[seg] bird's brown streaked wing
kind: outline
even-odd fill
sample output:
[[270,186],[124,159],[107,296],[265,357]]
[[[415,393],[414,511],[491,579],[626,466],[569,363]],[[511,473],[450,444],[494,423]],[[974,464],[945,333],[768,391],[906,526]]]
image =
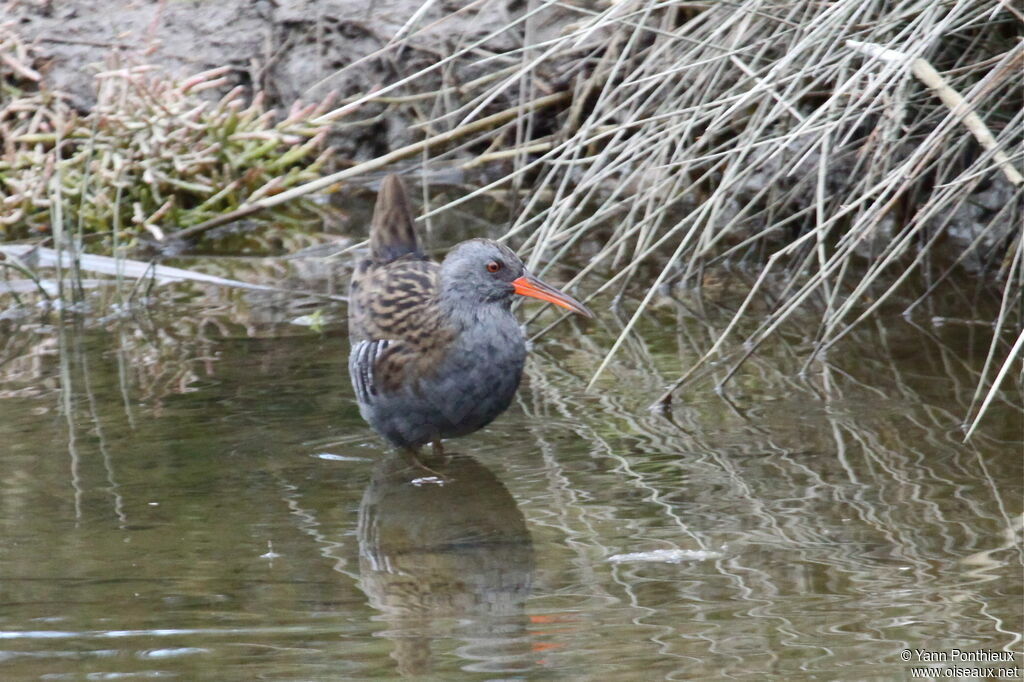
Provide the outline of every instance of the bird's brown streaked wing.
[[357,341],[365,339],[420,340],[440,322],[437,312],[436,303],[441,268],[435,263],[410,257],[382,265],[375,265],[368,261],[361,262],[353,275],[350,287],[350,335]]
[[353,346],[353,374],[363,383],[356,390],[369,395],[380,389],[391,390],[400,386],[407,375],[427,377],[440,361],[454,334],[444,326],[437,304],[440,267],[435,263],[409,257],[380,266],[364,265],[353,277],[350,300],[350,336]]

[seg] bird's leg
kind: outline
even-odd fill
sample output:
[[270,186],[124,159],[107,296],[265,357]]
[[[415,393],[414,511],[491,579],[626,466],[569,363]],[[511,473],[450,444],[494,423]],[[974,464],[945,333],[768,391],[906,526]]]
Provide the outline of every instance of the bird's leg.
[[411,448],[403,448],[402,452],[407,460],[414,466],[427,472],[443,480],[447,480],[446,476],[424,464],[420,457],[419,448],[409,447]]
[[441,440],[437,439],[431,442],[433,460],[445,465],[449,464],[452,456],[446,453]]

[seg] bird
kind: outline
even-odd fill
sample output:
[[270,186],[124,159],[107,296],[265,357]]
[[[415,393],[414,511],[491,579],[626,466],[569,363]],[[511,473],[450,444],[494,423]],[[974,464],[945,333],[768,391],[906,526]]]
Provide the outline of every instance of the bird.
[[402,178],[393,174],[386,176],[379,190],[370,227],[370,253],[356,264],[350,284],[348,321],[350,342],[349,373],[362,418],[388,443],[416,458],[422,446],[430,443],[434,456],[444,456],[443,440],[468,435],[488,425],[508,408],[520,384],[527,352],[525,334],[510,307],[516,295],[540,299],[592,319],[593,314],[585,305],[529,273],[519,257],[508,247],[490,239],[474,238],[453,246],[440,264],[426,257],[414,225],[412,210]]

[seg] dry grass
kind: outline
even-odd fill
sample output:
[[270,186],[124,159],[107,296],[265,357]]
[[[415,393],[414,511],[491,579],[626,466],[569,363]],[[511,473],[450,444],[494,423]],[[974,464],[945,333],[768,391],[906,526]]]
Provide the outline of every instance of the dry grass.
[[[429,138],[412,146],[426,165],[509,160],[512,168],[492,183],[427,213],[425,219],[501,186],[523,191],[528,198],[504,237],[520,241],[531,266],[542,271],[596,240],[600,248],[574,282],[596,271],[605,279],[590,295],[620,294],[639,276],[647,292],[591,379],[593,385],[628,338],[658,291],[671,284],[700,287],[706,266],[726,259],[755,264],[754,283],[733,321],[697,363],[663,393],[661,404],[711,359],[733,362],[727,378],[798,310],[815,309],[821,319],[807,364],[823,356],[855,326],[877,314],[910,279],[923,277],[934,288],[947,278],[969,272],[981,291],[1001,286],[1002,304],[993,326],[988,366],[979,383],[969,435],[1023,350],[1020,306],[1024,265],[1020,238],[1024,107],[1019,75],[1024,64],[1021,14],[1008,3],[994,0],[864,0],[703,3],[639,1],[611,3],[598,11],[555,1],[540,4],[486,35],[467,38],[444,57],[321,117],[327,122],[370,100],[409,108]],[[755,330],[738,339],[732,335],[754,300],[766,296],[776,304]],[[571,104],[554,119],[529,105],[560,90],[571,92]],[[380,51],[405,48],[438,24],[411,27]],[[477,126],[497,106],[530,113],[499,125]],[[540,38],[542,30],[569,12],[579,19],[556,37]],[[518,41],[521,49],[489,54],[487,41],[504,36]],[[274,199],[242,208],[234,218],[277,205]],[[291,191],[295,197],[340,178],[330,177]],[[428,111],[426,86],[432,78],[441,82]],[[461,83],[457,74],[476,72],[484,75]],[[906,308],[911,315],[926,296]]]
[[[978,416],[1021,354],[1022,211],[1020,173],[1024,124],[1022,20],[1010,4],[991,0],[784,2],[687,3],[640,0],[614,3],[597,12],[557,2],[537,6],[541,25],[545,12],[576,12],[580,22],[555,39],[536,43],[526,22],[520,53],[483,56],[475,65],[504,75],[467,91],[467,98],[453,106],[448,92],[438,92],[431,128],[462,127],[499,102],[529,101],[550,88],[556,72],[574,99],[548,136],[538,141],[539,120],[522,119],[493,134],[513,160],[511,170],[479,193],[504,185],[531,185],[532,195],[505,236],[523,241],[531,266],[542,270],[572,255],[584,241],[600,238],[601,247],[575,281],[596,270],[605,280],[592,294],[619,293],[641,272],[647,292],[591,379],[597,380],[665,284],[700,285],[705,266],[726,258],[753,263],[758,271],[748,299],[734,315],[738,322],[755,298],[768,294],[776,303],[754,331],[735,339],[731,324],[696,365],[667,390],[663,402],[704,362],[726,356],[737,366],[799,310],[818,310],[821,322],[807,363],[822,357],[855,326],[876,314],[910,277],[934,282],[969,271],[983,287],[1002,286],[1002,307],[994,325],[989,364],[970,412]],[[465,154],[462,147],[435,156],[430,163]]]

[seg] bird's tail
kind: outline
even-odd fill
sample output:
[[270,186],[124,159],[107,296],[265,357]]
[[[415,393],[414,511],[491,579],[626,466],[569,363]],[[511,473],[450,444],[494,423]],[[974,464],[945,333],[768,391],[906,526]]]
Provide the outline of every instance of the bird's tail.
[[413,255],[418,258],[424,257],[414,226],[412,211],[403,181],[399,176],[390,173],[383,181],[377,196],[370,232],[370,240],[372,259],[379,264],[387,263],[407,255]]

